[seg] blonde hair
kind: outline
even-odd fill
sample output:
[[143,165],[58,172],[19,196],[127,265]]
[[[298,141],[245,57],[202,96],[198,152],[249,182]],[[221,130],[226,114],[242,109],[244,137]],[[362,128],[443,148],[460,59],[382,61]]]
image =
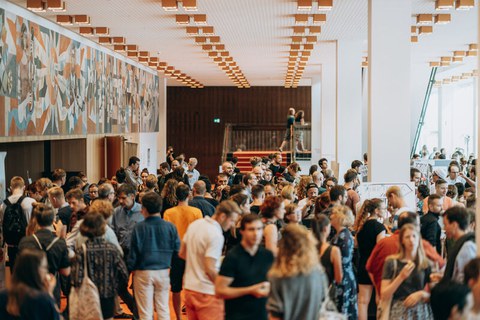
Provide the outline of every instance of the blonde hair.
[[285,199],[293,201],[294,199],[294,187],[290,184],[282,188],[280,195],[284,199]]
[[319,266],[319,260],[317,246],[317,241],[309,230],[299,225],[289,224],[283,230],[282,238],[279,241],[278,247],[279,249],[277,258],[269,272],[269,276],[280,277],[293,277],[299,275],[305,275],[310,273],[315,268]]
[[98,199],[94,201],[93,202],[89,208],[89,212],[93,212],[99,214],[103,216],[105,220],[108,220],[113,214],[114,209],[110,201]]
[[53,187],[49,189],[48,190],[48,195],[55,199],[60,200],[62,198],[64,198],[64,192],[62,188],[58,187]]
[[414,261],[418,270],[422,270],[426,269],[429,265],[427,256],[426,256],[421,237],[418,227],[412,224],[408,223],[408,224],[403,225],[401,229],[400,228],[399,239],[400,243],[399,250],[398,254],[392,255],[386,259],[404,259],[406,255],[405,248],[402,240],[405,233],[409,230],[413,231],[417,234],[418,242],[418,247]]
[[392,186],[388,188],[386,192],[386,197],[388,198],[390,195],[395,194],[397,197],[402,198],[403,198],[403,195],[401,190],[400,187],[396,186]]
[[338,219],[339,219],[340,224],[345,227],[349,228],[350,227],[354,224],[354,218],[353,214],[351,210],[348,206],[343,205],[333,206],[330,216],[330,219],[334,219],[333,216],[335,215],[337,220]]

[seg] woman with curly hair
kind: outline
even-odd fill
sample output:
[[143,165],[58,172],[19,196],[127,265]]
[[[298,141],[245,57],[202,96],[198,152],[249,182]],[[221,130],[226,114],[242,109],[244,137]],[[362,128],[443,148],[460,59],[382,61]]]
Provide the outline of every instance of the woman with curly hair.
[[270,319],[296,320],[297,319],[318,319],[319,312],[326,293],[327,281],[325,273],[320,265],[319,260],[317,246],[317,242],[310,231],[298,225],[291,224],[284,229],[282,238],[279,242],[278,255],[268,275],[271,286],[270,294],[267,303],[267,309],[270,314]]
[[285,206],[280,197],[276,196],[271,197],[267,197],[264,202],[260,208],[260,213],[262,217],[262,221],[264,225],[264,230],[262,242],[266,249],[270,250],[276,256],[278,249],[277,245],[280,238],[280,231],[277,226],[277,221],[284,219],[285,210]]
[[298,185],[297,186],[297,197],[298,201],[302,200],[303,199],[307,196],[307,192],[306,188],[308,184],[313,183],[313,181],[312,176],[302,176],[299,181]]
[[163,189],[162,190],[161,194],[162,200],[162,210],[161,212],[162,218],[165,211],[170,208],[175,207],[177,203],[177,199],[175,193],[176,193],[176,189],[178,185],[178,181],[174,179],[169,179],[165,184]]

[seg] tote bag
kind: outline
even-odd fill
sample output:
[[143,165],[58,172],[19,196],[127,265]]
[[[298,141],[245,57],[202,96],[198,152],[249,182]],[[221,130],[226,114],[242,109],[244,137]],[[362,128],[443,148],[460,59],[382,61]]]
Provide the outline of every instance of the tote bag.
[[70,320],[99,320],[103,319],[98,289],[88,275],[87,262],[87,252],[86,245],[82,243],[82,247],[84,255],[84,277],[79,288],[72,287],[69,298],[69,316]]

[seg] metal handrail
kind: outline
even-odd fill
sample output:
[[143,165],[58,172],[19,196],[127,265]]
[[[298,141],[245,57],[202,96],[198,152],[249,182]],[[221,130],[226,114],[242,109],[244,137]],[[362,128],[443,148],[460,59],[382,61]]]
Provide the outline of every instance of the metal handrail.
[[414,139],[412,146],[410,157],[411,159],[415,153],[417,149],[421,133],[424,123],[429,101],[435,80],[436,73],[437,71],[437,67],[433,67],[431,71],[431,72],[424,99],[420,116],[417,126]]

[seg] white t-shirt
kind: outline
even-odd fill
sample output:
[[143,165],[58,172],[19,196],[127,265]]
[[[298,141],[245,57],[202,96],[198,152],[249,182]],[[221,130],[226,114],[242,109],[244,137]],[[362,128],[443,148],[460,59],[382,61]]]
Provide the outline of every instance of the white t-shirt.
[[453,185],[457,183],[460,183],[465,184],[466,182],[466,181],[463,177],[459,176],[457,176],[455,180],[451,179],[448,175],[445,180],[448,184],[449,185]]
[[205,271],[204,258],[206,257],[216,259],[216,269],[220,270],[220,260],[224,243],[224,238],[221,226],[218,222],[207,216],[205,218],[196,220],[190,224],[184,236],[183,241],[186,246],[186,265],[184,281],[184,285],[185,289],[214,296],[215,292],[214,283],[210,280]]

